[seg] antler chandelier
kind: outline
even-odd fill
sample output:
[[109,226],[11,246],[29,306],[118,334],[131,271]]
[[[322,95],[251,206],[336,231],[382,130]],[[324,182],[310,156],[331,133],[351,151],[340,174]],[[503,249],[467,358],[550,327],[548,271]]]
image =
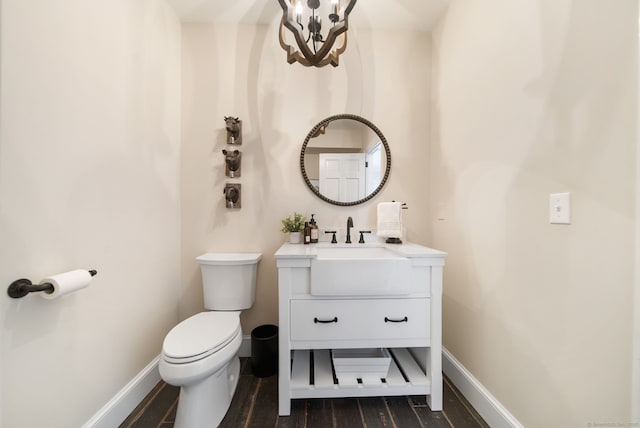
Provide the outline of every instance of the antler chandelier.
[[[325,8],[321,8],[321,0],[278,0],[283,10],[283,16],[281,21],[279,38],[281,47],[287,52],[287,60],[290,65],[296,61],[305,66],[311,66],[322,67],[330,63],[334,67],[338,65],[338,57],[345,51],[347,43],[348,16],[355,5],[356,0],[342,0],[347,6],[342,8],[339,0],[324,0]],[[321,9],[327,15],[330,22],[325,38],[322,31]],[[306,1],[307,9],[303,8],[303,1]],[[291,39],[295,40],[295,45],[291,43]]]

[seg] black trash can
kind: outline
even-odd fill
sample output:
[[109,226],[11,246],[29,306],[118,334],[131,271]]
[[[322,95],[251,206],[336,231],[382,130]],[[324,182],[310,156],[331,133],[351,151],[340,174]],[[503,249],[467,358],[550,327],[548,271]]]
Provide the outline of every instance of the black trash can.
[[253,374],[258,377],[267,377],[273,375],[277,372],[278,364],[278,326],[274,325],[262,325],[253,329],[251,333],[251,366]]

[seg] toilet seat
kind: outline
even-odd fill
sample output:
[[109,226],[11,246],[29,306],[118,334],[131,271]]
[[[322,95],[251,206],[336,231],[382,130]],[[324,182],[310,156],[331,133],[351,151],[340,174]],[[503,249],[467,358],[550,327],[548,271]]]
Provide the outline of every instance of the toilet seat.
[[174,364],[188,364],[206,358],[228,345],[235,337],[241,334],[239,311],[219,312],[212,311],[210,312],[202,312],[184,320],[173,328],[164,339],[162,352],[164,361]]

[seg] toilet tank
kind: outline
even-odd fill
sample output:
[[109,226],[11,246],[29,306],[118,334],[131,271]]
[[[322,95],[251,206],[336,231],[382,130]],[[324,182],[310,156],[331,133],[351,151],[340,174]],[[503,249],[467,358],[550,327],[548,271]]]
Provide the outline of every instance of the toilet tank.
[[255,300],[256,276],[258,263],[261,258],[261,253],[206,253],[196,258],[200,265],[202,275],[204,302],[204,308],[211,310],[241,310],[250,308]]

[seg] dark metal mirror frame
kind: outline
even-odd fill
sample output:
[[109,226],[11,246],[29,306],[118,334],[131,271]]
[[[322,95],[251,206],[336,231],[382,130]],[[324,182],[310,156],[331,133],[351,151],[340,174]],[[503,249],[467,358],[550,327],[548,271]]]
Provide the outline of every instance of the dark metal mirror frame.
[[[316,195],[323,200],[332,204],[342,206],[354,206],[366,202],[375,196],[384,186],[390,174],[391,162],[391,155],[389,146],[384,136],[376,126],[365,118],[351,114],[340,114],[326,118],[313,127],[305,139],[301,149],[300,160],[301,173],[309,189]],[[362,199],[354,201],[346,202],[335,201],[324,196],[313,186],[306,173],[304,162],[304,157],[306,148],[311,138],[315,137],[320,133],[324,133],[324,128],[331,122],[340,119],[346,119],[355,120],[364,124],[374,131],[380,139],[384,147],[387,159],[385,172],[384,176],[379,185],[374,191]]]

